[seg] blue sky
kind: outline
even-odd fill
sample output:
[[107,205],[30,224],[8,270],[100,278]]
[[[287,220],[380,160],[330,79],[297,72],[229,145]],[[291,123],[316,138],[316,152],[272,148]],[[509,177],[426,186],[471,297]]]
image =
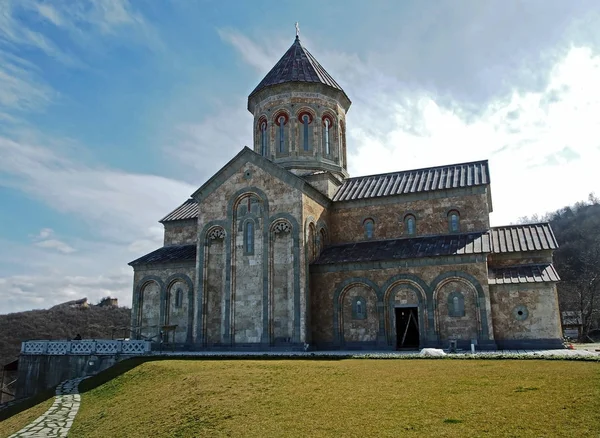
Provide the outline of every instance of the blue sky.
[[157,221],[186,198],[245,145],[251,145],[251,116],[246,109],[246,96],[294,41],[294,21],[299,21],[302,42],[343,87],[353,102],[348,115],[349,172],[358,175],[481,159],[490,159],[494,208],[492,223],[497,226],[585,199],[590,192],[600,193],[596,164],[600,159],[600,4],[595,1],[566,2],[557,0],[519,2],[489,1],[310,1],[298,2],[70,0],[59,1],[5,0],[0,1],[0,301],[0,313],[47,307],[60,302],[85,296],[95,301],[106,295],[117,296],[122,304],[131,305],[132,270],[126,263],[162,245],[162,227]]

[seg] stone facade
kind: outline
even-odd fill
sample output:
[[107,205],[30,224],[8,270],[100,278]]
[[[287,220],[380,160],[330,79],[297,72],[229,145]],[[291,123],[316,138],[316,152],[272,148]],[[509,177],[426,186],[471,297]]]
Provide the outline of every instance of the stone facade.
[[552,266],[552,252],[557,246],[548,224],[491,228],[489,216],[492,211],[488,163],[484,161],[348,179],[345,128],[350,101],[341,88],[301,45],[299,38],[248,98],[248,110],[253,114],[254,140],[192,195],[187,201],[161,221],[165,229],[164,246],[130,263],[134,268],[132,324],[134,336],[158,342],[168,340],[185,349],[297,349],[309,347],[320,349],[402,349],[408,332],[412,338],[410,348],[449,346],[450,340],[467,349],[473,341],[479,348],[560,346],[560,324],[555,283],[559,280]]

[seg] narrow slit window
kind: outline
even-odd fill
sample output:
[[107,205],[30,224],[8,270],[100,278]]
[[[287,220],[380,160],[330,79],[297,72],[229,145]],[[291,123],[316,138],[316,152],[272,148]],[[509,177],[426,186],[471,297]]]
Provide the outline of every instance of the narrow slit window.
[[365,233],[365,237],[368,239],[372,239],[374,235],[374,221],[371,219],[367,219],[364,223]]
[[460,226],[460,219],[459,215],[457,211],[453,211],[451,212],[450,212],[448,217],[449,221],[449,231],[452,232],[459,232]]
[[252,221],[248,221],[247,223],[246,221],[245,236],[245,253],[248,254],[253,254],[254,250],[254,224]]
[[179,308],[182,306],[183,296],[183,290],[180,288],[179,287],[176,291],[175,302],[175,307]]
[[405,221],[406,231],[407,235],[412,236],[416,235],[416,220],[414,216],[412,215],[407,215],[405,219]]
[[362,303],[359,299],[356,303],[356,312],[358,316],[362,316],[363,311],[362,307]]

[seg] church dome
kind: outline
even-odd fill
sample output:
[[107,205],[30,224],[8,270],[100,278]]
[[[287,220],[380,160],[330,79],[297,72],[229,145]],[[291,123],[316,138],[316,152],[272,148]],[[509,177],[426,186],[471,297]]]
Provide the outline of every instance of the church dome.
[[[248,97],[248,110],[254,115],[254,151],[298,175],[313,179],[333,177],[335,185],[348,176],[346,160],[346,113],[352,103],[342,88],[301,43],[297,34],[292,45]],[[322,189],[327,195],[331,194],[331,189]],[[332,177],[316,176],[324,174]]]
[[342,88],[305,47],[303,47],[298,36],[296,36],[294,43],[251,93],[250,97],[267,87],[284,83],[291,82],[320,83],[340,91],[347,97]]

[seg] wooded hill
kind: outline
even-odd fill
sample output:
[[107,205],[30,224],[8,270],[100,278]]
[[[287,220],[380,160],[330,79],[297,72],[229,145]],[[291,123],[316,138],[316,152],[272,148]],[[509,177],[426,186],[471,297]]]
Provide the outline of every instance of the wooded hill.
[[580,202],[540,217],[536,216],[530,218],[524,217],[519,220],[520,223],[530,223],[542,221],[550,222],[560,248],[554,253],[554,265],[562,280],[558,285],[558,292],[561,311],[570,311],[581,312],[583,328],[583,341],[590,341],[590,333],[597,339],[600,326],[600,200],[594,194],[590,194],[587,202]]
[[58,305],[46,310],[36,310],[0,315],[0,367],[18,358],[22,341],[38,339],[74,339],[79,333],[83,339],[102,339],[121,338],[129,335],[130,318],[131,312],[130,308],[106,305],[102,302],[96,305],[81,304],[85,300],[80,300]]

